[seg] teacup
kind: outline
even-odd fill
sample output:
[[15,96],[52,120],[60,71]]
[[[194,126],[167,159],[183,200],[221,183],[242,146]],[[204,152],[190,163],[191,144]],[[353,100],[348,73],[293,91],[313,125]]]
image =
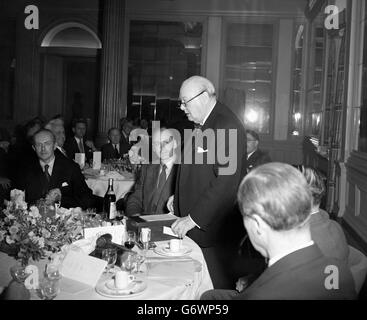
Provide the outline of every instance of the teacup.
[[171,239],[169,243],[169,248],[171,252],[179,252],[181,248],[181,240],[177,239]]
[[130,275],[128,272],[124,271],[117,271],[115,274],[115,279],[114,283],[116,288],[121,289],[126,288],[129,284],[135,280],[135,276],[134,275]]

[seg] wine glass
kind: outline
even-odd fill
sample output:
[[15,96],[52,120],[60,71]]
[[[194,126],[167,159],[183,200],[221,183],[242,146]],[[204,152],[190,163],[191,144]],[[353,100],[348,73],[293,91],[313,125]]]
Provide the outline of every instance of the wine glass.
[[127,249],[131,250],[135,245],[136,237],[136,235],[134,231],[128,231],[127,234],[126,239],[124,243],[124,245]]
[[117,252],[116,248],[107,248],[102,250],[102,259],[107,261],[106,274],[110,273],[111,268],[113,268],[116,262],[117,258]]
[[61,279],[61,276],[59,271],[59,267],[56,265],[52,264],[48,264],[47,266],[46,264],[45,277],[46,277],[50,280],[57,280]]
[[40,284],[40,291],[43,299],[46,300],[51,300],[55,298],[59,293],[60,292],[59,281],[57,280],[52,280],[48,278],[44,278]]
[[131,275],[132,270],[135,268],[136,260],[136,253],[132,252],[127,252],[123,254],[122,258],[121,267],[122,269],[128,271]]
[[145,250],[141,251],[143,252],[137,253],[136,258],[136,268],[137,268],[136,272],[137,274],[142,273],[144,272],[140,270],[141,265],[144,263],[145,259],[146,252]]

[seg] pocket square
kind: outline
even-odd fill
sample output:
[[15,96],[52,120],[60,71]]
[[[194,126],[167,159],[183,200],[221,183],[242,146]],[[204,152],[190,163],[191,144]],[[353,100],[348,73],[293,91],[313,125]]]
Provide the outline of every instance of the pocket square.
[[206,149],[204,150],[202,147],[198,147],[197,152],[200,153],[205,153],[209,151]]
[[62,185],[62,187],[64,187],[68,186],[68,183],[67,182],[63,182]]

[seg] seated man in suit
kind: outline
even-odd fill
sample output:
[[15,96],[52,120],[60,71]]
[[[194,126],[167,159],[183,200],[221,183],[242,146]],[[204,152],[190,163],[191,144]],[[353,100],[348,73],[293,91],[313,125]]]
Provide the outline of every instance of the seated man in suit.
[[159,214],[168,213],[168,210],[166,206],[168,199],[174,192],[175,179],[177,170],[176,157],[177,142],[172,131],[168,129],[162,128],[156,132],[154,132],[152,138],[153,150],[160,160],[160,164],[148,164],[142,165],[140,176],[134,187],[134,192],[128,197],[126,208],[126,215],[129,216],[144,214]]
[[63,147],[65,142],[66,137],[65,136],[65,130],[63,124],[57,119],[55,119],[50,121],[46,124],[45,129],[47,129],[51,131],[54,135],[56,140],[56,146],[55,153],[59,153],[64,156],[67,157],[66,151]]
[[261,254],[268,259],[268,268],[247,288],[241,292],[233,290],[211,290],[204,293],[201,299],[282,299],[355,299],[356,295],[353,278],[347,265],[339,260],[324,256],[317,245],[312,240],[308,221],[311,210],[311,193],[304,177],[296,168],[284,163],[268,163],[255,168],[245,176],[239,188],[238,199],[242,214],[244,223],[252,243]]
[[342,261],[347,262],[349,254],[349,249],[344,232],[340,225],[335,221],[330,219],[329,214],[325,211],[319,208],[322,199],[325,194],[325,185],[322,176],[313,168],[301,166],[299,170],[303,173],[310,188],[312,196],[312,208],[309,220],[311,235],[312,239],[318,246],[322,252],[326,257],[330,257],[342,260]]
[[251,130],[246,130],[247,142],[247,172],[248,172],[255,167],[265,163],[271,162],[271,159],[267,152],[264,151],[260,149],[258,149],[259,140],[259,136],[258,135],[255,131]]
[[56,144],[55,137],[51,131],[46,129],[42,129],[33,136],[33,147],[38,157],[38,161],[29,165],[23,170],[19,180],[16,184],[17,189],[25,190],[26,201],[31,204],[42,198],[47,194],[49,190],[57,188],[60,189],[62,197],[61,202],[61,206],[66,208],[75,207],[89,208],[95,205],[92,192],[88,187],[78,165],[73,161],[59,154],[55,154]]
[[64,147],[69,158],[74,160],[75,156],[75,153],[85,153],[85,158],[88,163],[93,157],[93,152],[97,150],[94,145],[92,141],[88,140],[85,140],[85,137],[87,129],[87,125],[86,121],[82,119],[78,119],[73,122],[72,130],[75,135],[71,138],[67,139]]
[[108,137],[110,142],[106,144],[101,147],[102,155],[102,161],[112,159],[120,159],[124,155],[123,150],[124,152],[124,147],[122,143],[120,142],[121,136],[120,132],[118,128],[110,128],[108,132]]
[[130,138],[130,134],[134,127],[133,124],[132,120],[127,118],[123,118],[120,123],[121,127],[121,136],[120,147],[121,145],[120,153],[125,154],[126,152],[127,154],[130,149],[132,144],[131,145]]

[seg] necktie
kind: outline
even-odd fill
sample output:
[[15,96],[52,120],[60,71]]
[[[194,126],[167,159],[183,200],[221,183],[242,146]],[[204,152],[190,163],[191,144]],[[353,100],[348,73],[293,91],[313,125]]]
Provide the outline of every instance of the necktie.
[[47,180],[47,182],[50,182],[50,179],[51,177],[48,170],[49,169],[49,165],[46,164],[44,167],[44,170],[45,176]]
[[79,151],[82,153],[86,152],[84,151],[84,147],[82,139],[79,139],[79,145],[78,143]]
[[117,148],[117,146],[115,143],[114,147],[115,151],[115,157],[118,158],[119,156],[119,152]]
[[166,168],[167,168],[165,164],[164,163],[161,167],[161,171],[159,177],[157,187],[154,193],[152,201],[152,210],[154,214],[157,210],[157,207],[158,201],[160,197],[162,190],[166,181]]

